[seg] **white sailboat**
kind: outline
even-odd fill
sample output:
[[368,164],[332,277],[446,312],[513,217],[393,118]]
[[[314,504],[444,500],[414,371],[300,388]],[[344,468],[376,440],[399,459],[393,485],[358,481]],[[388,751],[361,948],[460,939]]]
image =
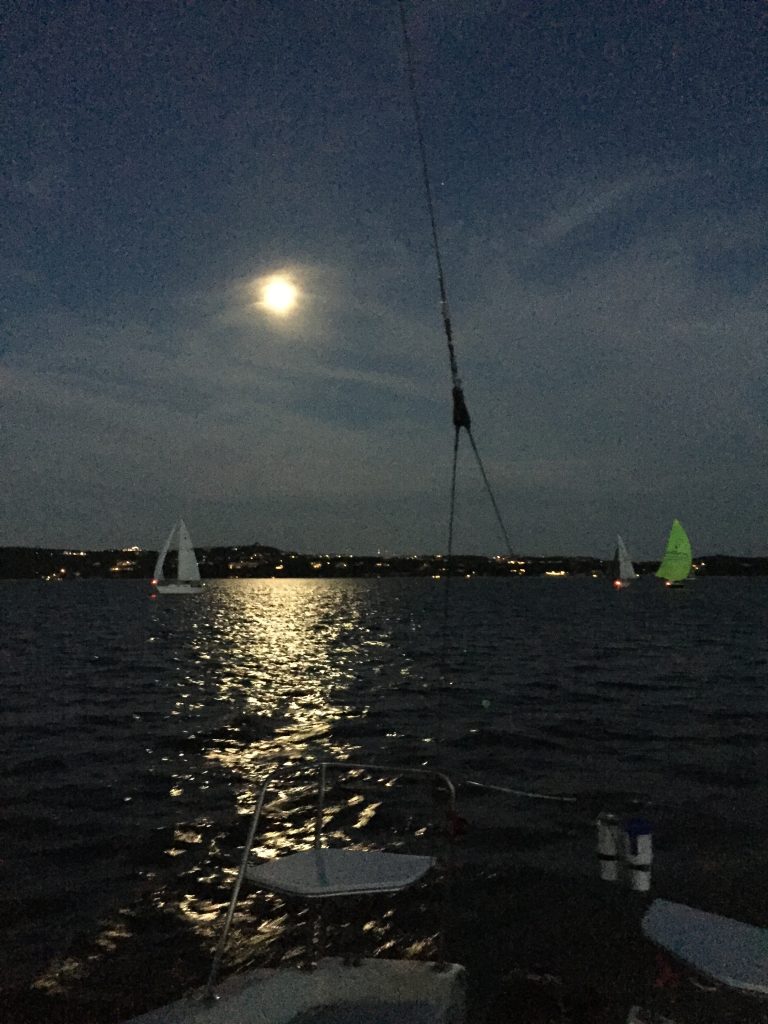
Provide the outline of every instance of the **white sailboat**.
[[637,578],[637,574],[628,551],[621,537],[617,535],[617,545],[612,566],[613,586],[617,589],[621,589],[629,585],[631,581]]
[[[201,579],[197,560],[190,536],[184,521],[180,519],[172,528],[160,552],[155,566],[153,582],[158,594],[186,594],[199,592],[203,585]],[[178,558],[176,576],[169,579],[164,578],[164,562],[177,534]]]

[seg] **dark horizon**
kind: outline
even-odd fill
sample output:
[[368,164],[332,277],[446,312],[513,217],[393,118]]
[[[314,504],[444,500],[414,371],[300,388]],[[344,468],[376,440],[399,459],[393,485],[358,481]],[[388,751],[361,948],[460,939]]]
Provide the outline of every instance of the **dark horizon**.
[[[300,553],[258,544],[230,546],[196,547],[201,576],[210,579],[245,578],[270,578],[439,577],[448,574],[484,577],[539,576],[545,575],[606,576],[612,564],[612,557],[554,555],[544,556],[494,556],[455,554],[449,563],[448,556],[439,554],[365,555],[342,553]],[[149,579],[153,574],[158,551],[132,548],[89,550],[84,549],[0,548],[0,579],[36,579],[61,581],[80,578]],[[768,576],[768,557],[754,558],[717,554],[694,556],[693,573],[697,576]],[[634,560],[634,566],[640,577],[656,571],[660,560]],[[174,570],[175,554],[172,550],[166,563],[166,574]]]

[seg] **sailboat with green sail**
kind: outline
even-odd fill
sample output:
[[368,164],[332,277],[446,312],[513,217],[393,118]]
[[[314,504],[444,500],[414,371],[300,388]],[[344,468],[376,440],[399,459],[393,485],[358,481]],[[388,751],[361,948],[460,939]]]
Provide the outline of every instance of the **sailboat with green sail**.
[[682,525],[679,520],[674,519],[667,542],[665,553],[662,561],[655,575],[665,580],[668,587],[680,587],[690,574],[692,566],[692,551],[689,539]]

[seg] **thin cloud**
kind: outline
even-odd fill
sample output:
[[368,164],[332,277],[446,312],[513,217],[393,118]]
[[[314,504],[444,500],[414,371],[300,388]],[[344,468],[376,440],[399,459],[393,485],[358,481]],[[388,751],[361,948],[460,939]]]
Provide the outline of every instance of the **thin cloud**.
[[670,177],[645,172],[627,176],[617,181],[603,183],[590,189],[585,183],[578,186],[576,198],[569,194],[575,190],[573,186],[556,200],[558,209],[543,220],[530,228],[523,257],[534,258],[539,252],[556,246],[577,230],[594,223],[607,214],[625,206],[628,202],[670,183]]

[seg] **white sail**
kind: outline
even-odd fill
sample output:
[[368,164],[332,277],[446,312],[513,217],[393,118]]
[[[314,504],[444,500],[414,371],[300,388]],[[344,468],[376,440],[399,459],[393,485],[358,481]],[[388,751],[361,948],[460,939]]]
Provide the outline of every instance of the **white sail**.
[[163,579],[163,565],[172,541],[177,525],[175,522],[162,548],[159,553],[154,570],[154,579],[159,581]]
[[186,581],[199,581],[201,576],[189,533],[183,521],[179,520],[178,562],[178,579]]
[[618,579],[624,582],[637,578],[631,558],[625,545],[621,537],[617,535]]

